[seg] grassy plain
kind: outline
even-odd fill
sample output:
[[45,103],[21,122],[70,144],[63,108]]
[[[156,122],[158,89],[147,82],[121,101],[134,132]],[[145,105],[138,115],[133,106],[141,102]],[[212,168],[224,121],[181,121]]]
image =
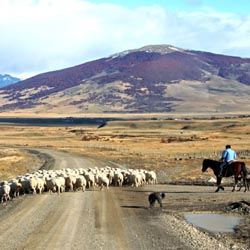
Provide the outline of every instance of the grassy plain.
[[99,128],[95,125],[86,125],[76,126],[72,124],[60,126],[51,126],[45,125],[35,126],[31,124],[27,126],[14,124],[0,124],[0,181],[10,179],[27,172],[31,171],[32,165],[39,164],[39,159],[23,149],[34,148],[50,148],[88,156],[101,158],[109,161],[116,162],[129,168],[143,168],[157,170],[160,182],[180,182],[178,181],[193,182],[208,179],[212,172],[205,173],[201,173],[201,166],[204,158],[219,159],[220,155],[226,144],[231,144],[233,149],[237,151],[239,160],[244,160],[249,170],[250,164],[250,117],[237,118],[193,119],[182,119],[180,118],[171,120],[161,117],[158,119],[148,119],[145,116],[144,119],[128,119],[120,121],[111,121],[106,123],[104,127]]

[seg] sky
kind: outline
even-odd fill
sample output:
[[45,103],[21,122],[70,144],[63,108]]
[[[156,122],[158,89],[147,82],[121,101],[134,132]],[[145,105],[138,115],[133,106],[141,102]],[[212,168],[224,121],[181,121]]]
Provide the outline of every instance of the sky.
[[62,69],[105,57],[127,50],[140,48],[147,45],[167,44],[186,49],[206,51],[214,53],[250,58],[250,0],[244,0],[119,0],[0,0],[0,74],[7,74],[24,79],[42,73]]

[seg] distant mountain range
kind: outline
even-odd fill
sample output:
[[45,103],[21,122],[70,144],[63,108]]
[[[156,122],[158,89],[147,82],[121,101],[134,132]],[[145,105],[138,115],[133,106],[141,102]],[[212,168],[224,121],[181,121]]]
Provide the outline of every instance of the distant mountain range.
[[166,112],[241,112],[250,111],[250,59],[216,54],[206,52],[187,50],[168,45],[152,45],[138,49],[130,50],[115,54],[111,56],[69,68],[41,74],[9,86],[0,89],[0,112],[20,111],[34,113],[82,114],[89,113],[131,113]]
[[20,81],[21,79],[14,77],[10,76],[12,75],[6,74],[0,74],[0,88],[4,87],[6,86]]

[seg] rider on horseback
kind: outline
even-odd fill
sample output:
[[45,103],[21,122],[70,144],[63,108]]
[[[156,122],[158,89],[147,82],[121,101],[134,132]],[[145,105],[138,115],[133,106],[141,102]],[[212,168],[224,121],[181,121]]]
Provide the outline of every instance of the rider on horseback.
[[226,148],[222,153],[221,161],[223,161],[220,166],[219,170],[218,177],[222,178],[223,168],[230,164],[230,163],[236,159],[236,155],[237,156],[235,151],[231,149],[231,146],[230,145],[226,145]]

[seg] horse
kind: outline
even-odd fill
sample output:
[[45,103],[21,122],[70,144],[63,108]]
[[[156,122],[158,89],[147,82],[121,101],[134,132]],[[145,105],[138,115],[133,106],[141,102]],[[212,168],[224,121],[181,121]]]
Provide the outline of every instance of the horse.
[[[243,184],[245,188],[244,192],[246,192],[247,188],[246,180],[247,176],[247,170],[244,162],[236,161],[234,161],[227,165],[225,175],[224,173],[224,177],[229,177],[234,176],[235,183],[233,188],[232,192],[234,192],[237,186],[238,181],[240,176],[243,180]],[[224,188],[221,184],[222,177],[218,177],[219,172],[219,168],[222,162],[209,159],[204,159],[203,161],[202,168],[202,172],[204,172],[209,168],[211,168],[213,171],[217,179],[217,188],[215,192],[217,192],[221,189],[224,190]]]

